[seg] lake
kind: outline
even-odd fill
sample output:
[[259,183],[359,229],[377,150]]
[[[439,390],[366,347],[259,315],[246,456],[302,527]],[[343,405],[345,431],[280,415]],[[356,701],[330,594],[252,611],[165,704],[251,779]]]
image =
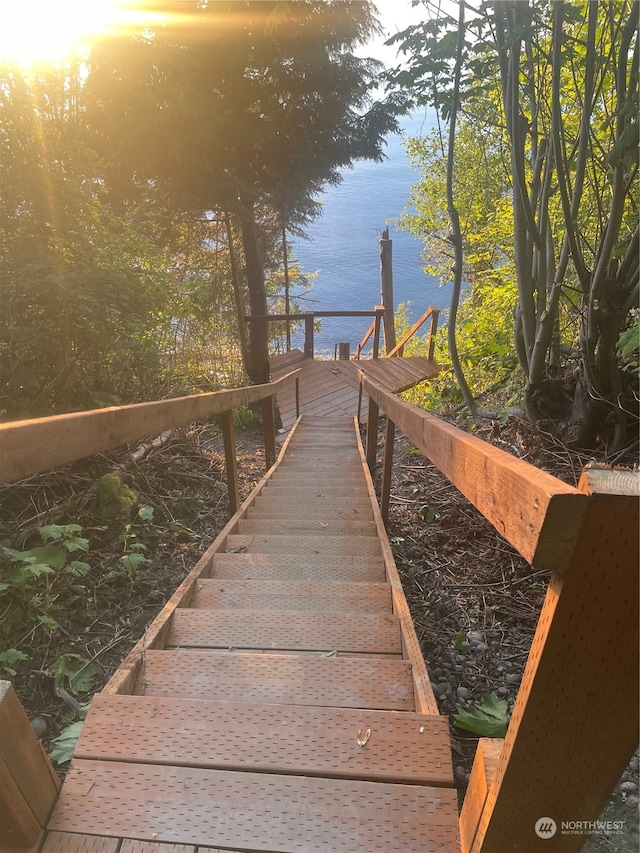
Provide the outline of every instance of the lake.
[[[345,170],[341,185],[329,188],[321,197],[323,215],[306,229],[312,242],[296,239],[292,244],[292,255],[307,273],[319,272],[311,291],[301,304],[302,310],[369,310],[381,302],[380,283],[379,241],[383,230],[388,225],[393,246],[394,304],[411,302],[410,321],[416,321],[429,305],[448,306],[449,289],[440,287],[434,278],[423,273],[421,259],[421,242],[408,233],[400,231],[390,221],[400,216],[408,202],[410,186],[418,180],[418,174],[412,170],[404,149],[401,135],[394,135],[387,138],[386,160],[381,163],[357,162],[352,170]],[[315,352],[320,355],[333,357],[335,343],[349,340],[352,354],[371,321],[367,318],[324,319],[315,339]],[[427,134],[435,125],[435,116],[423,112],[401,119],[402,132],[411,135]],[[303,335],[299,332],[293,336],[292,345],[303,348]]]

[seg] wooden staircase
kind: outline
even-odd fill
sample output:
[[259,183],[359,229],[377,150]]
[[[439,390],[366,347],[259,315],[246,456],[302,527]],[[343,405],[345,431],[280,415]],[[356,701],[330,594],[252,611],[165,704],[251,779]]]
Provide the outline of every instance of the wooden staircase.
[[278,461],[198,567],[150,643],[142,643],[135,681],[115,675],[113,689],[96,696],[48,829],[41,853],[193,853],[205,850],[352,853],[452,853],[460,848],[447,719],[439,715],[380,516],[354,420],[342,416],[301,420],[289,437]]

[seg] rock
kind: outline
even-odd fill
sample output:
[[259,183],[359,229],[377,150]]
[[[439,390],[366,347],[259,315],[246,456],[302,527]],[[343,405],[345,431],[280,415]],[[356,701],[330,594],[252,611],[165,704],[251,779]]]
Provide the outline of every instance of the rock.
[[484,637],[482,633],[477,631],[472,631],[467,634],[468,640],[473,644],[474,641],[479,642],[484,642]]
[[433,685],[434,693],[439,697],[443,697],[445,694],[448,687],[451,685],[445,682]]
[[454,687],[456,687],[457,683],[457,679],[454,675],[450,675],[448,678],[449,683]]
[[489,646],[485,643],[481,642],[477,642],[474,648],[476,652],[481,653],[489,651]]
[[506,677],[507,682],[511,684],[517,684],[521,681],[521,676],[519,674],[513,673],[512,674],[508,674]]
[[464,780],[466,777],[466,773],[465,768],[459,765],[455,767],[454,773],[456,778],[460,780]]
[[627,794],[635,792],[637,788],[637,784],[632,781],[626,781],[621,783],[619,787],[621,792]]
[[503,686],[498,688],[497,693],[502,696],[505,696],[509,694],[509,689]]
[[31,726],[35,734],[38,739],[42,738],[46,732],[48,728],[48,724],[44,718],[40,716],[37,716],[30,720]]
[[438,677],[442,676],[443,673],[442,668],[437,668],[433,669],[432,674],[434,678],[438,678]]
[[443,652],[440,656],[440,660],[444,663],[452,664],[453,663],[453,659],[452,655],[448,652]]
[[462,686],[458,686],[456,690],[456,694],[459,699],[467,699],[469,696],[469,691],[466,687]]

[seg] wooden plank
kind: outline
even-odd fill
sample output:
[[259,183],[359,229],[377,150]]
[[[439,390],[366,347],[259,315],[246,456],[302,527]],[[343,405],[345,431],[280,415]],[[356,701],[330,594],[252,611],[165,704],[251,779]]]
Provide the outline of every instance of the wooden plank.
[[276,528],[282,533],[295,533],[299,532],[318,533],[322,535],[342,536],[354,534],[361,536],[376,536],[376,530],[373,521],[365,522],[347,518],[330,522],[320,521],[314,518],[305,519],[293,518],[288,518],[281,513],[277,523],[272,519],[259,519],[239,520],[236,531],[240,534],[252,533],[257,534],[272,532]]
[[414,710],[413,690],[410,664],[404,660],[364,657],[337,657],[226,653],[209,650],[175,650],[168,651],[150,651],[146,654],[144,671],[140,677],[137,692],[149,696],[175,697],[180,694],[195,699],[258,703],[307,705],[387,710]]
[[307,609],[373,612],[391,612],[391,594],[389,586],[383,583],[315,582],[272,580],[201,579],[196,588],[191,604],[191,608],[221,609],[243,607],[250,609],[297,610]]
[[504,743],[504,739],[480,738],[478,744],[471,773],[460,816],[460,832],[462,853],[469,853],[471,849],[490,786],[496,773],[498,761]]
[[[557,815],[559,819],[593,821],[599,817],[638,744],[638,677],[639,661],[638,576],[638,501],[636,497],[593,494],[587,497],[588,510],[573,558],[565,573],[552,576],[494,779],[472,848],[475,853],[491,853],[510,849],[522,842],[522,827],[533,827],[539,817]],[[538,838],[532,832],[528,847],[532,852],[554,850],[554,839]],[[584,836],[561,836],[563,852],[580,850]],[[532,774],[532,757],[535,753],[535,770]],[[589,488],[585,477],[580,487]]]
[[225,463],[227,482],[227,486],[229,505],[229,511],[232,516],[236,513],[240,504],[239,493],[239,487],[233,414],[233,410],[227,410],[221,414],[225,457]]
[[[64,831],[48,832],[46,840],[42,849],[42,853],[118,853],[120,843],[118,839],[104,835],[68,833]],[[84,826],[85,831],[91,827]]]
[[384,582],[386,577],[384,564],[381,557],[343,557],[338,560],[328,560],[325,556],[319,555],[301,557],[296,554],[252,554],[244,553],[232,554],[218,553],[212,556],[209,566],[209,576],[217,578],[255,579],[305,580],[363,582]]
[[293,611],[277,612],[256,610],[208,611],[183,608],[175,611],[165,647],[239,649],[246,648],[270,650],[363,652],[373,654],[400,654],[401,646],[398,619],[390,614],[378,613]]
[[357,436],[362,462],[362,469],[371,499],[372,507],[379,537],[387,581],[392,589],[393,612],[399,617],[403,651],[403,656],[411,662],[416,709],[425,714],[439,714],[438,708],[408,605],[387,535],[379,508],[375,499],[374,485],[369,471],[360,436]]
[[41,830],[41,824],[35,817],[24,795],[4,763],[0,762],[0,840],[8,845],[22,847],[30,846],[38,837]]
[[284,384],[293,381],[298,371],[294,371],[274,383],[125,406],[114,407],[38,419],[0,424],[0,482],[9,482],[30,476],[35,473],[167,431],[272,395]]
[[[308,516],[309,511],[313,513],[313,518],[316,522],[325,523],[347,522],[352,521],[366,522],[372,520],[372,514],[367,502],[366,508],[361,509],[353,506],[347,506],[332,508],[326,506],[314,507],[309,503],[308,510],[297,509],[298,505],[294,500],[289,503],[293,511],[298,511],[301,517]],[[255,505],[248,509],[246,515],[246,519],[267,519],[276,520],[282,517],[283,505],[272,504],[268,502],[259,503],[256,501]]]
[[377,539],[366,536],[350,536],[336,541],[331,537],[317,534],[297,535],[260,534],[253,536],[251,544],[248,548],[243,541],[244,537],[233,535],[227,536],[227,551],[236,548],[246,547],[248,551],[255,553],[273,553],[277,554],[294,553],[300,555],[301,559],[306,555],[322,554],[331,559],[353,556],[377,556],[381,550]]
[[[222,530],[164,607],[147,628],[143,636],[132,649],[109,680],[102,692],[113,693],[129,693],[133,691],[142,659],[147,649],[162,647],[167,633],[172,615],[176,608],[188,607],[197,581],[209,572],[214,554],[218,553],[225,545],[229,534],[235,527],[238,520],[261,492],[268,480],[267,474],[258,483],[236,513]],[[282,449],[282,453],[286,452],[287,444],[295,434],[295,430],[290,433]],[[276,462],[275,471],[280,462]]]
[[44,831],[42,831],[34,843],[28,847],[20,846],[20,847],[2,844],[2,839],[0,839],[0,853],[40,853],[45,835]]
[[3,781],[0,791],[0,841],[27,846],[35,841],[44,826],[58,794],[60,782],[44,750],[35,735],[28,718],[10,682],[0,680],[0,771]]
[[[196,847],[192,845],[176,844],[171,844],[125,839],[120,848],[119,853],[197,853]],[[210,848],[207,849],[211,853]]]
[[141,839],[286,853],[307,853],[311,850],[338,850],[344,853],[371,851],[378,853],[455,853],[459,853],[455,789],[282,775],[78,760],[73,762],[51,824],[56,830],[79,831],[90,825],[97,832],[119,836],[134,835]]
[[[398,782],[407,782],[454,787],[448,718],[390,711],[200,701],[137,696],[111,697],[98,695],[94,699],[75,753],[75,758],[199,767]],[[358,731],[372,730],[364,748],[357,744]]]
[[387,393],[377,385],[365,379],[365,388],[377,401],[391,420],[448,478],[525,558],[539,569],[564,570],[571,559],[587,507],[586,496],[552,476],[457,428]]

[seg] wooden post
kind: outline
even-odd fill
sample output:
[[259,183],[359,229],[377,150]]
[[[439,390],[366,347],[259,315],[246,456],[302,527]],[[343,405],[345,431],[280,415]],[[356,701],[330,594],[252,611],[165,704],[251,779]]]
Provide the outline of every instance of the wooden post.
[[299,382],[299,378],[297,375],[295,378],[295,396],[296,416],[297,420],[300,416],[300,403]]
[[231,516],[236,513],[240,503],[239,496],[239,490],[234,423],[232,410],[226,410],[221,416],[223,433],[225,456],[229,509]]
[[395,432],[395,425],[391,419],[387,417],[385,432],[384,457],[380,505],[382,518],[386,529],[388,525],[388,516],[390,495],[391,477],[393,465],[394,444]]
[[361,424],[361,416],[363,393],[363,383],[362,376],[360,376],[360,380],[358,390],[357,418],[358,428]]
[[338,343],[338,360],[350,360],[350,346],[349,341],[345,343]]
[[479,821],[483,811],[488,792],[496,773],[498,760],[504,743],[504,739],[484,738],[479,739],[471,773],[460,816],[460,836],[462,853],[469,853],[477,830]]
[[366,459],[372,478],[375,474],[377,450],[377,442],[379,411],[379,405],[369,396],[368,415],[366,437]]
[[6,681],[0,681],[0,841],[8,847],[28,847],[37,840],[48,819],[57,798],[60,784],[48,758],[36,737],[25,712],[10,683]]
[[[581,849],[588,831],[570,834],[570,822],[596,822],[638,744],[638,506],[637,490],[640,473],[630,474],[632,485],[624,494],[607,494],[613,483],[623,487],[622,478],[586,469],[578,489],[589,496],[587,512],[571,562],[563,575],[557,571],[552,577],[497,768],[471,849],[475,853],[500,853],[525,849],[530,853],[572,853]],[[536,823],[543,817],[545,825],[536,832]]]
[[433,360],[435,343],[435,336],[437,328],[439,315],[439,309],[434,307],[431,310],[431,319],[429,335],[428,350],[427,356],[429,360]]
[[274,464],[276,456],[275,431],[275,425],[273,401],[274,397],[267,397],[262,400],[263,430],[265,449],[265,461],[267,470]]
[[304,355],[309,358],[313,358],[314,354],[314,317],[313,313],[305,313],[304,318],[305,328],[305,332]]
[[384,319],[384,326],[385,348],[387,353],[396,347],[396,341],[394,317],[393,280],[392,263],[392,241],[389,237],[389,231],[387,227],[383,232],[380,241],[380,266],[381,288],[381,301],[385,310]]
[[373,341],[372,358],[377,359],[379,354],[380,330],[381,320],[385,313],[383,306],[376,306],[375,311],[376,311],[374,323]]

